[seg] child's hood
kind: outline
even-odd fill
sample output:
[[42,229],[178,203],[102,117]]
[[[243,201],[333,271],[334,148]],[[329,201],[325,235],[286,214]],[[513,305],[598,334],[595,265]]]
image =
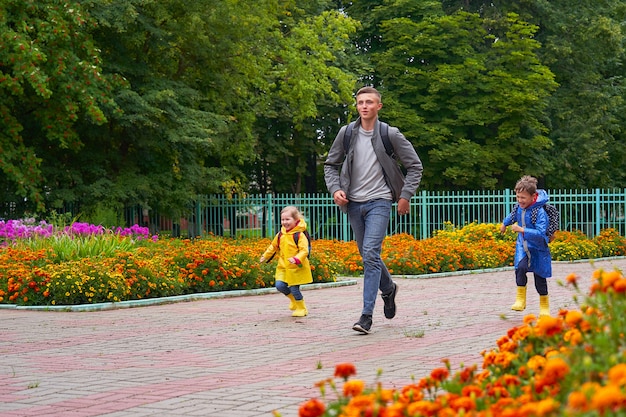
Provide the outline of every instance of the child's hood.
[[302,232],[306,230],[307,229],[307,225],[305,220],[304,219],[300,219],[297,224],[293,228],[288,231],[287,231],[283,225],[281,229],[282,234],[293,234],[297,232]]
[[539,207],[543,206],[549,202],[549,197],[546,191],[542,189],[538,189],[537,192],[538,196],[537,199],[529,208]]

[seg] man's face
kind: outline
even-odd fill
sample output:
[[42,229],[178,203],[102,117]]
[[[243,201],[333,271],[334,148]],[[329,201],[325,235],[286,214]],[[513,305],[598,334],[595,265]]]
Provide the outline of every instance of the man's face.
[[362,119],[367,120],[375,119],[377,117],[378,111],[382,108],[382,104],[379,99],[378,95],[371,93],[362,93],[356,97],[356,104],[358,112]]

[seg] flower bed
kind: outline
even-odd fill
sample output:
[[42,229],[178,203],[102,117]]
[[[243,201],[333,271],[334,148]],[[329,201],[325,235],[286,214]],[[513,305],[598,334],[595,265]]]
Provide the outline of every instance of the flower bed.
[[[589,295],[582,297],[577,310],[561,311],[557,317],[544,317],[526,316],[523,325],[513,327],[497,341],[497,347],[482,354],[483,360],[481,370],[476,366],[464,367],[452,376],[450,362],[444,359],[444,366],[432,370],[429,376],[399,389],[387,389],[379,384],[368,386],[364,380],[352,379],[358,371],[352,364],[338,364],[334,376],[319,383],[321,395],[302,404],[299,410],[299,417],[362,416],[397,417],[414,416],[473,416],[506,417],[549,416],[626,416],[626,320],[626,279],[622,272],[597,270],[594,274]],[[566,282],[578,291],[576,275],[569,275]],[[332,390],[334,400],[325,402],[326,390]]]
[[[257,260],[269,243],[269,239],[234,239],[214,237],[193,240],[161,239],[149,235],[147,228],[138,227],[109,229],[83,223],[74,223],[69,226],[57,227],[32,220],[0,222],[0,304],[11,304],[37,306],[86,304],[132,300],[206,292],[264,288],[274,286],[275,263],[259,264]],[[411,275],[512,266],[515,236],[514,232],[500,233],[497,225],[473,223],[460,228],[449,225],[430,239],[418,240],[407,234],[399,234],[384,239],[383,257],[393,275]],[[315,283],[332,282],[339,276],[356,276],[362,273],[362,263],[355,243],[326,240],[314,240],[310,259]],[[580,233],[559,232],[551,246],[555,260],[569,260],[626,254],[626,239],[610,228],[593,240]]]

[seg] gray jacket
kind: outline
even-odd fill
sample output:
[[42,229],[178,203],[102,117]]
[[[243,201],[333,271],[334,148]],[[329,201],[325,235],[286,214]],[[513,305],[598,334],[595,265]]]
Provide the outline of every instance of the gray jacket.
[[[394,202],[402,198],[410,201],[419,186],[422,177],[423,167],[421,161],[412,145],[397,128],[389,126],[389,138],[394,150],[396,160],[387,154],[380,135],[379,121],[377,119],[372,140],[374,151],[383,170],[386,182],[391,190]],[[353,160],[354,153],[351,145],[346,155],[344,148],[344,134],[347,126],[343,126],[339,131],[330,149],[324,165],[325,182],[331,195],[340,189],[347,193],[350,187],[352,163],[359,163]],[[357,136],[356,131],[360,125],[360,118],[358,118],[355,127],[355,132],[352,136],[351,141]],[[398,161],[403,165],[407,172],[406,179],[398,165]],[[347,211],[347,207],[343,206],[341,211]],[[347,195],[348,200],[351,196]]]

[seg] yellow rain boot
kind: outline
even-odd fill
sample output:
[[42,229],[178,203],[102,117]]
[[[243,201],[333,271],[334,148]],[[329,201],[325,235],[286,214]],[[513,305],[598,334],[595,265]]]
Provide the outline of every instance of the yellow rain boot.
[[527,287],[525,286],[517,286],[517,292],[516,299],[515,303],[511,306],[511,309],[517,311],[523,311],[526,307],[526,293]]
[[287,296],[289,299],[290,300],[289,309],[293,311],[294,310],[296,309],[296,301],[293,295],[294,294],[288,294]]
[[540,307],[539,317],[546,316],[550,317],[549,300],[549,296],[547,295],[540,295],[540,303],[539,301]]
[[304,299],[301,300],[295,300],[295,302],[296,308],[292,314],[293,317],[303,317],[309,314],[305,305]]

